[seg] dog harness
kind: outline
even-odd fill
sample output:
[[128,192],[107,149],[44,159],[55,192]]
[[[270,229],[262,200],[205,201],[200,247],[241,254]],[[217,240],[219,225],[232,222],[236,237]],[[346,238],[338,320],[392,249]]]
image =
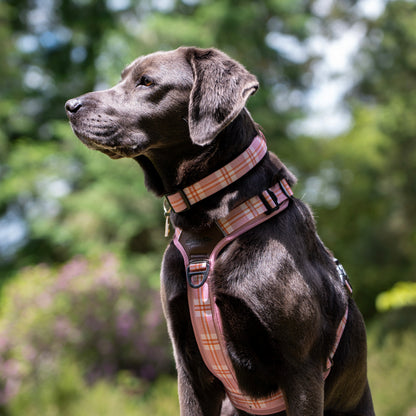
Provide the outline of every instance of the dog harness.
[[[239,236],[284,211],[289,205],[293,193],[285,178],[271,187],[234,208],[225,218],[221,218],[201,236],[176,228],[173,242],[182,255],[186,272],[188,303],[193,329],[200,352],[205,363],[210,372],[221,381],[231,402],[236,408],[255,415],[268,415],[285,410],[286,406],[281,389],[266,398],[253,398],[241,392],[226,346],[221,318],[212,289],[212,275],[217,257],[223,248]],[[167,197],[170,205],[175,212],[185,211],[193,204],[227,186],[252,169],[268,152],[263,136],[256,136],[249,148],[241,155],[229,164],[188,188]],[[323,374],[324,380],[328,375],[332,364],[332,360],[339,343],[347,321],[348,307],[337,329],[336,339],[327,361],[326,369]],[[338,261],[334,258],[340,279],[346,286],[348,281],[347,275]],[[220,172],[227,172],[225,179]]]

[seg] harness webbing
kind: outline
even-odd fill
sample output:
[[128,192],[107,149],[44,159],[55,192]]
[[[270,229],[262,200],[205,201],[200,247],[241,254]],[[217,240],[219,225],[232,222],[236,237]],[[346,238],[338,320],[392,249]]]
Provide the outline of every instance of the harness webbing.
[[[197,289],[193,289],[188,284],[188,299],[192,322],[199,349],[208,368],[222,383],[230,400],[235,407],[252,414],[263,415],[279,412],[285,409],[285,404],[281,390],[267,398],[257,399],[247,396],[240,391],[236,376],[226,348],[222,327],[221,317],[213,295],[210,278],[207,282]],[[204,263],[199,263],[201,274],[204,270]]]

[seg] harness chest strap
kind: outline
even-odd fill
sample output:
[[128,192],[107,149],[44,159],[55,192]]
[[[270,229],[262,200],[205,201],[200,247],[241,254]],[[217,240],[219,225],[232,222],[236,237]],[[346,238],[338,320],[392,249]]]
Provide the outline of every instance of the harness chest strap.
[[[192,322],[198,346],[204,361],[210,371],[214,375],[221,381],[232,404],[237,408],[252,414],[262,415],[266,415],[279,412],[285,409],[285,404],[283,396],[280,390],[269,397],[260,399],[250,397],[240,391],[236,376],[226,348],[220,315],[211,287],[211,282],[209,278],[203,285],[196,289],[191,288],[188,284],[188,299]],[[204,266],[201,262],[199,272],[204,272]]]

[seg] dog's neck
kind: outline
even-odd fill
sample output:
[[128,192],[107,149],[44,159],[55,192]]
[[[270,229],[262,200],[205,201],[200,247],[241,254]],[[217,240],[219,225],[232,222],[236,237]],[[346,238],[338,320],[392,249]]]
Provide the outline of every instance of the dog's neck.
[[[255,136],[259,133],[259,129],[247,111],[243,110],[236,119],[219,134],[211,144],[201,147],[191,143],[190,138],[181,145],[164,149],[160,148],[134,159],[143,167],[147,187],[159,196],[176,192],[198,181],[224,166],[243,152],[250,144]],[[183,229],[196,231],[209,228],[215,221],[228,215],[231,209],[282,179],[286,179],[289,185],[293,185],[297,180],[276,156],[268,152],[261,162],[235,184],[230,185],[211,198],[206,198],[182,214],[171,213],[171,219],[174,225]]]
[[185,133],[183,141],[173,140],[174,146],[161,147],[149,150],[146,154],[135,158],[144,171],[146,184],[149,190],[160,196],[177,191],[199,180],[228,163],[244,151],[249,145],[258,131],[248,112],[244,109],[231,124],[222,131],[212,143],[203,147],[193,144],[188,133]]

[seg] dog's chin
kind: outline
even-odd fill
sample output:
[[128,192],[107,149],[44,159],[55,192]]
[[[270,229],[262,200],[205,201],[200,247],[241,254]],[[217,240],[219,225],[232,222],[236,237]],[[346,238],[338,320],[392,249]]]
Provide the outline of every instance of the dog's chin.
[[112,159],[119,159],[125,157],[125,156],[120,155],[114,152],[109,150],[96,148],[95,150],[97,150],[108,156]]
[[97,150],[113,159],[128,158],[133,158],[138,156],[143,153],[145,146],[139,144],[130,139],[126,140],[129,143],[126,145],[114,144],[118,142],[112,137],[97,137],[93,135],[82,132],[73,127],[73,130],[76,135],[84,145],[93,150]]
[[85,140],[81,140],[91,149],[99,151],[104,154],[108,156],[112,159],[129,158],[134,158],[138,156],[143,153],[135,146],[133,147],[113,146],[107,146],[100,143],[93,142],[89,141],[89,144],[85,143]]

